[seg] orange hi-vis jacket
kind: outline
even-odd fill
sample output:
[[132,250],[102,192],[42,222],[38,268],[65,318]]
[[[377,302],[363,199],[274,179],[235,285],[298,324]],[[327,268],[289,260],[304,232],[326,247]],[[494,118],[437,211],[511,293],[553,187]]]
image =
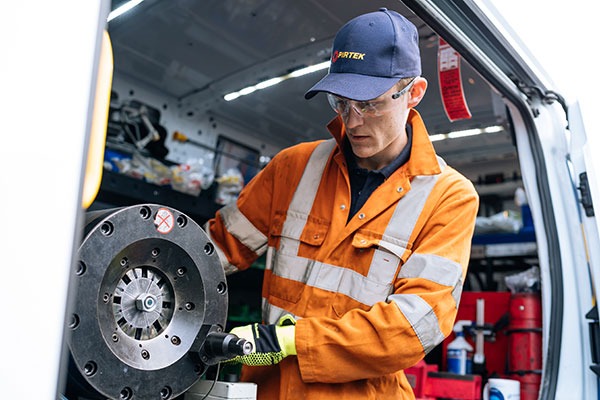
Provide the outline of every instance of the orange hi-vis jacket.
[[242,191],[237,202],[221,209],[207,227],[227,273],[248,268],[255,259],[266,252],[266,266],[263,289],[263,323],[275,323],[284,312],[298,317],[295,336],[297,356],[289,356],[277,365],[265,367],[245,367],[242,379],[258,383],[258,399],[414,399],[414,394],[402,370],[414,365],[445,338],[452,330],[466,273],[479,198],[472,183],[437,157],[421,118],[415,110],[411,110],[408,123],[412,126],[413,140],[410,159],[376,189],[361,209],[347,222],[351,196],[348,172],[342,148],[345,131],[340,119],[336,118],[327,126],[335,139],[300,144],[281,151]]

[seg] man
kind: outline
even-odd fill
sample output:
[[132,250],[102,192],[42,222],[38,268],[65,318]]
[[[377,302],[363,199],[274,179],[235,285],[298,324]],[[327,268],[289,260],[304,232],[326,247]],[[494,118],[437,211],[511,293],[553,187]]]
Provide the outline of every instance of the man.
[[259,399],[414,399],[414,394],[402,370],[417,363],[451,332],[465,276],[479,198],[470,182],[436,156],[420,115],[413,109],[424,96],[428,83],[421,75],[418,34],[414,25],[397,13],[384,9],[352,19],[335,36],[329,73],[305,94],[307,99],[323,91],[337,115],[328,126],[334,139],[301,144],[282,151],[245,187],[236,204],[222,208],[207,229],[219,252],[226,272],[247,269],[257,257],[267,251],[263,293],[263,323],[240,327],[231,331],[255,343],[255,353],[237,359],[245,364],[242,379],[258,383]]

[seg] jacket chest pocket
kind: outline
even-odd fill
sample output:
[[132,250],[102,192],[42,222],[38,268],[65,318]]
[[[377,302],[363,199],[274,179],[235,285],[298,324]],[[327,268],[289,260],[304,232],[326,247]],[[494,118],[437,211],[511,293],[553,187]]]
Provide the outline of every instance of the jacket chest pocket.
[[307,283],[310,279],[316,264],[313,257],[298,256],[300,251],[316,254],[323,243],[329,228],[330,222],[289,211],[283,224],[283,216],[274,220],[270,235],[279,241],[278,248],[273,250],[271,264],[266,267],[271,269],[277,283],[269,286],[269,295],[296,304],[301,297]]
[[370,252],[369,265],[365,275],[348,269],[348,278],[341,281],[333,304],[333,308],[336,314],[341,317],[344,313],[357,306],[356,302],[360,303],[359,307],[366,310],[370,308],[377,302],[385,301],[393,291],[395,280],[402,265],[410,255],[409,244],[396,239],[374,234],[368,231],[359,231],[353,236],[352,249],[364,252]]

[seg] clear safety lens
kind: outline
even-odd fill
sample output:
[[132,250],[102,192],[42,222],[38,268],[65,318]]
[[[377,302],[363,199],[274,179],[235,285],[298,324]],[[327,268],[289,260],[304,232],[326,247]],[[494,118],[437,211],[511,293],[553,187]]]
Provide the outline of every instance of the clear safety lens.
[[372,117],[381,116],[392,108],[393,108],[393,101],[403,95],[411,89],[416,79],[415,77],[410,83],[401,90],[392,94],[391,99],[383,98],[384,97],[366,101],[356,101],[344,98],[328,93],[327,98],[330,105],[334,111],[343,117],[347,117],[352,109],[361,117]]

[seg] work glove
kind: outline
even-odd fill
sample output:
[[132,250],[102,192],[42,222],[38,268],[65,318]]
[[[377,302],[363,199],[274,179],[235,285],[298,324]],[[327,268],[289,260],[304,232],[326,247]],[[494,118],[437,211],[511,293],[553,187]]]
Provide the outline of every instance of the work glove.
[[253,344],[253,351],[249,354],[235,357],[231,361],[240,363],[251,366],[260,366],[273,365],[278,363],[286,357],[290,355],[296,355],[295,336],[295,328],[296,320],[290,315],[283,315],[276,324],[266,325],[257,323],[232,329],[230,333],[234,334],[241,338],[245,339]]

